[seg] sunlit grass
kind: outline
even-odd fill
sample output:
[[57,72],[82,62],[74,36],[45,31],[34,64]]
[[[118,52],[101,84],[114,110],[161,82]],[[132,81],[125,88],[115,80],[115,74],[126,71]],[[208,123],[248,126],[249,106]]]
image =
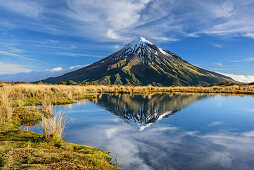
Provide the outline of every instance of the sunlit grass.
[[2,90],[0,94],[1,95],[0,102],[0,123],[7,122],[5,121],[10,121],[12,117],[13,113],[13,109],[12,105],[11,101],[12,102],[8,97],[9,96],[8,91]]
[[47,138],[58,138],[62,139],[65,127],[66,127],[66,119],[63,111],[57,110],[54,107],[53,112],[53,117],[43,116],[42,117],[41,125],[43,133],[43,135]]

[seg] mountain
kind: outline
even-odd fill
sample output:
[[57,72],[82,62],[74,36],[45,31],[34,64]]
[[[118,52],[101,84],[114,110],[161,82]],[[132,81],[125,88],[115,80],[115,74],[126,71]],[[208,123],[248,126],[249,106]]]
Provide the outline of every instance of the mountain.
[[156,122],[164,118],[166,118],[175,114],[185,107],[196,101],[201,100],[207,98],[207,95],[178,94],[166,94],[164,93],[160,94],[156,93],[158,94],[153,94],[145,96],[143,95],[117,95],[111,94],[113,95],[103,94],[98,96],[94,102],[98,105],[113,113],[123,119],[127,122],[137,127],[142,130]]
[[64,81],[72,80],[79,83],[86,82],[95,82],[108,85],[111,84],[144,85],[148,85],[150,84],[160,86],[164,86],[177,85],[181,86],[198,85],[206,85],[214,83],[219,83],[227,81],[233,81],[232,79],[223,75],[200,68],[189,63],[177,55],[169,51],[161,49],[141,36],[138,43],[128,45],[124,48],[113,54],[99,61],[75,71],[67,73],[58,77],[52,77],[41,81],[54,84]]

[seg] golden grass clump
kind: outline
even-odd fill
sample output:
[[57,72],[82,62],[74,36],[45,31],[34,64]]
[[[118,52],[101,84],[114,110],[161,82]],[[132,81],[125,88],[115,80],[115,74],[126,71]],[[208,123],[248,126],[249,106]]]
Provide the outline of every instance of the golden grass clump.
[[13,110],[11,102],[8,97],[9,96],[8,93],[9,95],[8,91],[1,91],[0,104],[0,123],[2,123],[7,122],[11,120],[13,114]]
[[41,127],[42,127],[43,135],[44,137],[49,138],[58,138],[62,139],[65,127],[66,127],[66,120],[63,111],[58,111],[60,110],[53,109],[53,117],[42,116]]

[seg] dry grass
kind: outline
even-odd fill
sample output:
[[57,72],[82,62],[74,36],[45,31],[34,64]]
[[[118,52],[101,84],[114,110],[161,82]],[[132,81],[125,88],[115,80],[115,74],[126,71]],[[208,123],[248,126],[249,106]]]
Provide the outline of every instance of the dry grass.
[[63,111],[58,111],[60,110],[53,109],[53,115],[52,119],[51,117],[44,116],[42,117],[41,126],[43,131],[43,135],[47,138],[58,138],[62,139],[64,130],[66,126],[66,120]]
[[49,103],[56,104],[61,100],[69,101],[81,98],[85,98],[89,96],[92,97],[96,96],[97,93],[140,93],[161,92],[205,92],[205,93],[209,92],[216,93],[214,92],[223,93],[244,93],[249,94],[249,93],[253,94],[254,90],[254,85],[242,85],[220,86],[215,86],[207,87],[199,86],[177,87],[165,87],[143,86],[137,86],[115,85],[106,86],[104,85],[89,85],[85,86],[57,85],[46,85],[28,84],[23,85],[5,85],[0,88],[0,91],[8,91],[9,99],[16,99],[15,105],[21,104],[17,100],[22,100],[26,103],[30,101],[34,101],[41,104],[45,103]]
[[0,100],[0,123],[7,122],[5,121],[10,121],[12,117],[13,113],[12,103],[11,102],[9,98],[7,97],[9,96],[8,91],[3,90],[3,91],[0,92],[1,97]]
[[53,105],[66,104],[70,104],[75,102],[75,100],[91,98],[96,98],[97,94],[108,93],[112,93],[119,94],[123,93],[134,94],[147,94],[157,92],[168,92],[209,93],[242,94],[254,95],[254,85],[245,85],[217,86],[205,87],[201,86],[179,87],[165,87],[143,86],[135,86],[113,85],[108,86],[102,85],[73,86],[61,85],[27,84],[16,84],[14,85],[8,84],[0,86],[0,117],[1,121],[8,121],[12,117],[13,111],[13,107],[21,107],[26,106],[41,105],[45,110],[50,111],[48,106]]
[[68,103],[73,102],[73,100],[81,98],[92,97],[94,96],[94,91],[91,89],[75,86],[53,85],[41,85],[23,84],[21,85],[5,85],[1,87],[0,88],[0,93],[3,92],[8,91],[8,98],[13,101],[13,105],[17,106],[26,105],[40,105],[47,106],[50,104],[64,104]]

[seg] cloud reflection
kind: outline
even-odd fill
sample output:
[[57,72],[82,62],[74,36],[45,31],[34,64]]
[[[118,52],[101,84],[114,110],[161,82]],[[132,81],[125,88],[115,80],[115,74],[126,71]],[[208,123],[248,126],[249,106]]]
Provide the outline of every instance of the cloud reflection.
[[[89,128],[81,128],[76,131],[72,131],[72,137],[78,137],[78,143],[83,143],[110,151],[113,158],[117,153],[117,158],[123,168],[132,169],[212,169],[237,169],[242,166],[242,169],[250,169],[253,165],[254,147],[253,148],[254,138],[254,132],[232,133],[226,132],[201,134],[197,131],[184,131],[177,127],[169,126],[154,126],[141,132],[136,130],[128,124],[120,124],[116,125],[102,125]],[[86,136],[80,136],[81,131]]]

